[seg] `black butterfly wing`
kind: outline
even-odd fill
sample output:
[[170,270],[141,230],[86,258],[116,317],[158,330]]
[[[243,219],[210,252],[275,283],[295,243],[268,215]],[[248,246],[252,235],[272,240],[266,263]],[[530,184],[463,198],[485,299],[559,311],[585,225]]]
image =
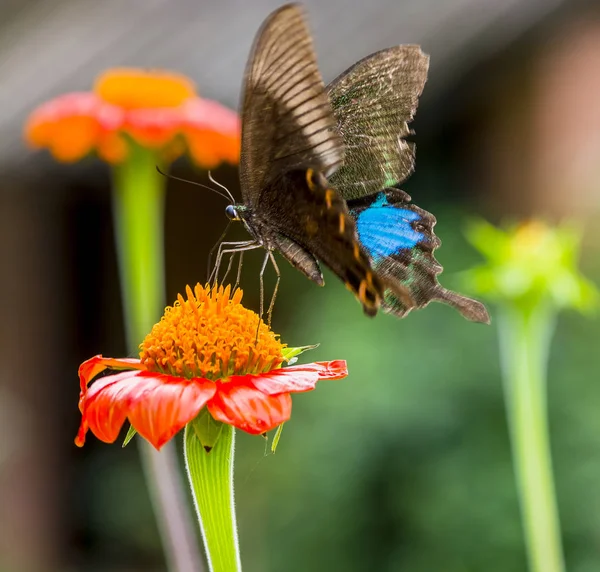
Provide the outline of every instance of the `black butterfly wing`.
[[418,46],[404,45],[380,51],[363,59],[342,74],[328,86],[328,91],[346,148],[345,163],[331,178],[331,182],[347,200],[351,215],[355,217],[359,240],[371,259],[372,266],[386,287],[383,304],[384,310],[399,317],[406,315],[411,309],[424,307],[432,300],[444,302],[456,308],[469,320],[489,323],[489,316],[483,304],[441,287],[437,277],[443,270],[433,254],[441,241],[434,235],[435,216],[410,203],[410,196],[398,189],[386,188],[399,184],[411,174],[414,168],[415,145],[405,140],[427,78],[429,59]]
[[[446,289],[439,284],[436,276],[442,272],[442,267],[434,257],[434,250],[442,244],[433,231],[436,221],[433,215],[410,202],[410,196],[401,190],[390,188],[369,196],[348,201],[348,208],[355,219],[359,240],[369,255],[373,269],[386,286],[383,304],[384,311],[403,318],[412,308],[422,308],[433,300],[448,304],[456,308],[467,319],[478,322],[489,323],[490,319],[485,306],[479,302]],[[404,287],[413,300],[408,302],[396,293]]]
[[251,52],[245,75],[242,108],[242,144],[240,164],[240,177],[244,203],[251,208],[259,205],[261,193],[283,173],[291,170],[312,168],[326,174],[332,173],[343,161],[344,147],[317,64],[311,36],[302,10],[298,5],[290,4],[278,9],[269,16],[258,33]]
[[346,203],[336,191],[330,187],[322,174],[309,169],[305,171],[295,170],[286,173],[274,183],[279,192],[264,192],[261,201],[261,209],[254,224],[260,227],[263,223],[262,212],[276,212],[277,216],[269,219],[269,241],[310,278],[311,265],[303,267],[295,262],[300,257],[303,263],[307,253],[320,260],[334,272],[356,296],[369,316],[375,315],[382,302],[385,287],[392,288],[392,292],[401,303],[411,306],[415,303],[404,288],[386,285],[372,269],[370,259],[359,242],[353,217],[349,213]]
[[242,118],[242,145],[240,175],[244,203],[236,210],[251,233],[267,249],[280,251],[288,261],[316,283],[323,283],[317,259],[329,266],[357,296],[368,314],[375,315],[383,297],[383,286],[371,270],[369,259],[359,244],[352,218],[348,214],[345,202],[327,183],[326,175],[335,171],[343,161],[344,146],[328,96],[317,65],[310,34],[301,9],[296,5],[286,5],[268,17],[258,34],[251,53],[245,77]]
[[429,59],[417,45],[402,45],[377,52],[359,61],[333,81],[327,88],[339,129],[346,147],[344,164],[329,178],[330,182],[347,200],[371,194],[401,182],[412,173],[414,166],[414,144],[404,139],[411,133],[408,125],[412,120],[427,78]]

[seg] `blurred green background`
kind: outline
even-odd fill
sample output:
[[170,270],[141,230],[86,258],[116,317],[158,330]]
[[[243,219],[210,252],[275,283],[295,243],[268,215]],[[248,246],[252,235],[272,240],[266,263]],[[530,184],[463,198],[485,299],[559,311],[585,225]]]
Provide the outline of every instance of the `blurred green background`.
[[[35,104],[64,91],[89,88],[93,77],[105,67],[125,64],[178,69],[195,79],[202,94],[236,107],[244,63],[255,31],[276,2],[161,0],[92,3],[86,0],[8,1],[0,29],[0,251],[2,260],[0,350],[0,566],[2,572],[72,571],[107,572],[165,571],[160,542],[134,447],[107,446],[91,438],[81,451],[72,444],[79,421],[77,366],[92,354],[126,355],[111,218],[108,168],[92,159],[70,166],[54,164],[47,154],[26,152],[20,138],[21,123]],[[369,320],[342,284],[328,273],[322,290],[282,263],[283,278],[272,325],[289,345],[322,344],[306,360],[347,358],[351,374],[346,380],[322,383],[315,393],[295,396],[292,421],[286,425],[276,455],[267,455],[263,439],[237,433],[236,495],[244,571],[251,572],[349,571],[526,571],[526,564],[501,387],[495,328],[466,322],[452,309],[435,304],[400,321],[385,315]],[[461,234],[469,216],[483,216],[494,222],[533,215],[580,220],[586,229],[581,268],[596,283],[600,282],[600,232],[595,221],[600,205],[600,15],[594,2],[456,0],[443,3],[379,0],[360,6],[341,0],[314,2],[307,5],[326,82],[367,53],[398,43],[417,42],[433,57],[430,77],[414,126],[418,148],[416,173],[404,186],[418,205],[436,214],[444,286],[460,289],[460,273],[479,260]],[[600,446],[599,321],[567,313],[560,318],[549,368],[549,403],[555,473],[568,571],[600,571]],[[223,200],[207,191],[173,181],[167,197],[167,278],[169,303],[187,284],[205,280],[207,253],[226,225]],[[258,253],[246,256],[242,281],[246,306],[258,308]],[[212,174],[239,196],[236,169],[222,166]],[[176,175],[206,183],[206,175],[181,160],[172,169]]]

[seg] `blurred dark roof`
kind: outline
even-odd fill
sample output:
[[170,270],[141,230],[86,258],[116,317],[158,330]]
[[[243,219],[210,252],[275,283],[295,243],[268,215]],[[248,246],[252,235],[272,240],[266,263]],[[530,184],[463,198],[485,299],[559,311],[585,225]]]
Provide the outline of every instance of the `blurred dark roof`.
[[[283,3],[277,0],[100,0],[4,0],[0,26],[0,165],[22,160],[28,156],[21,142],[21,126],[28,113],[40,102],[66,91],[89,89],[95,76],[104,68],[125,65],[176,69],[194,78],[202,94],[236,108],[245,61],[254,35],[266,14]],[[509,43],[562,4],[563,0],[445,0],[370,0],[361,2],[346,0],[307,0],[306,5],[315,38],[321,68],[326,81],[368,53],[399,43],[419,43],[432,57],[430,78],[425,98],[441,91],[448,80]]]

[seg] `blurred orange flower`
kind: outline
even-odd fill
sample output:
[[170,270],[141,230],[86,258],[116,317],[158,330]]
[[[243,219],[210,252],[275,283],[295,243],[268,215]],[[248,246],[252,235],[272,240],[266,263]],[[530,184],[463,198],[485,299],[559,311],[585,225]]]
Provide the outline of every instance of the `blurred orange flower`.
[[47,147],[58,161],[75,162],[94,150],[103,159],[111,163],[119,163],[127,158],[129,142],[133,141],[145,147],[155,149],[168,160],[172,160],[187,150],[195,162],[209,169],[224,161],[238,163],[240,147],[240,123],[237,114],[216,102],[200,98],[196,93],[192,82],[183,75],[167,72],[146,71],[138,69],[113,69],[105,72],[97,78],[92,92],[78,92],[65,94],[43,104],[30,115],[25,127],[25,138],[32,147]]
[[[291,414],[291,393],[313,390],[318,380],[343,378],[348,374],[345,360],[340,360],[282,367],[285,346],[257,314],[241,306],[242,290],[231,291],[230,286],[208,289],[197,284],[194,290],[187,286],[187,300],[180,295],[174,305],[166,309],[163,318],[153,328],[141,345],[140,359],[92,357],[79,367],[81,389],[79,405],[82,415],[81,425],[75,443],[82,447],[86,434],[89,429],[101,440],[110,443],[116,440],[127,418],[137,432],[158,449],[198,415],[205,406],[214,419],[253,434],[261,434],[287,421]],[[102,377],[88,387],[89,383],[105,369],[117,370],[113,374]]]

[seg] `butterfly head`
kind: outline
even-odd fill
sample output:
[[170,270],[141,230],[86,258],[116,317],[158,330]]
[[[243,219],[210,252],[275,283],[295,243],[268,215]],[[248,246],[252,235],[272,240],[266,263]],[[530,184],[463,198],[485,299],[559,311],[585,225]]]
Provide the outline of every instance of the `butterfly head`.
[[239,221],[240,217],[238,213],[238,207],[235,205],[231,205],[231,204],[226,207],[225,212],[227,217],[232,221]]
[[231,222],[242,222],[248,232],[257,243],[263,245],[265,244],[265,237],[259,224],[257,224],[255,215],[253,210],[244,204],[231,204],[226,207],[225,211],[226,215]]

